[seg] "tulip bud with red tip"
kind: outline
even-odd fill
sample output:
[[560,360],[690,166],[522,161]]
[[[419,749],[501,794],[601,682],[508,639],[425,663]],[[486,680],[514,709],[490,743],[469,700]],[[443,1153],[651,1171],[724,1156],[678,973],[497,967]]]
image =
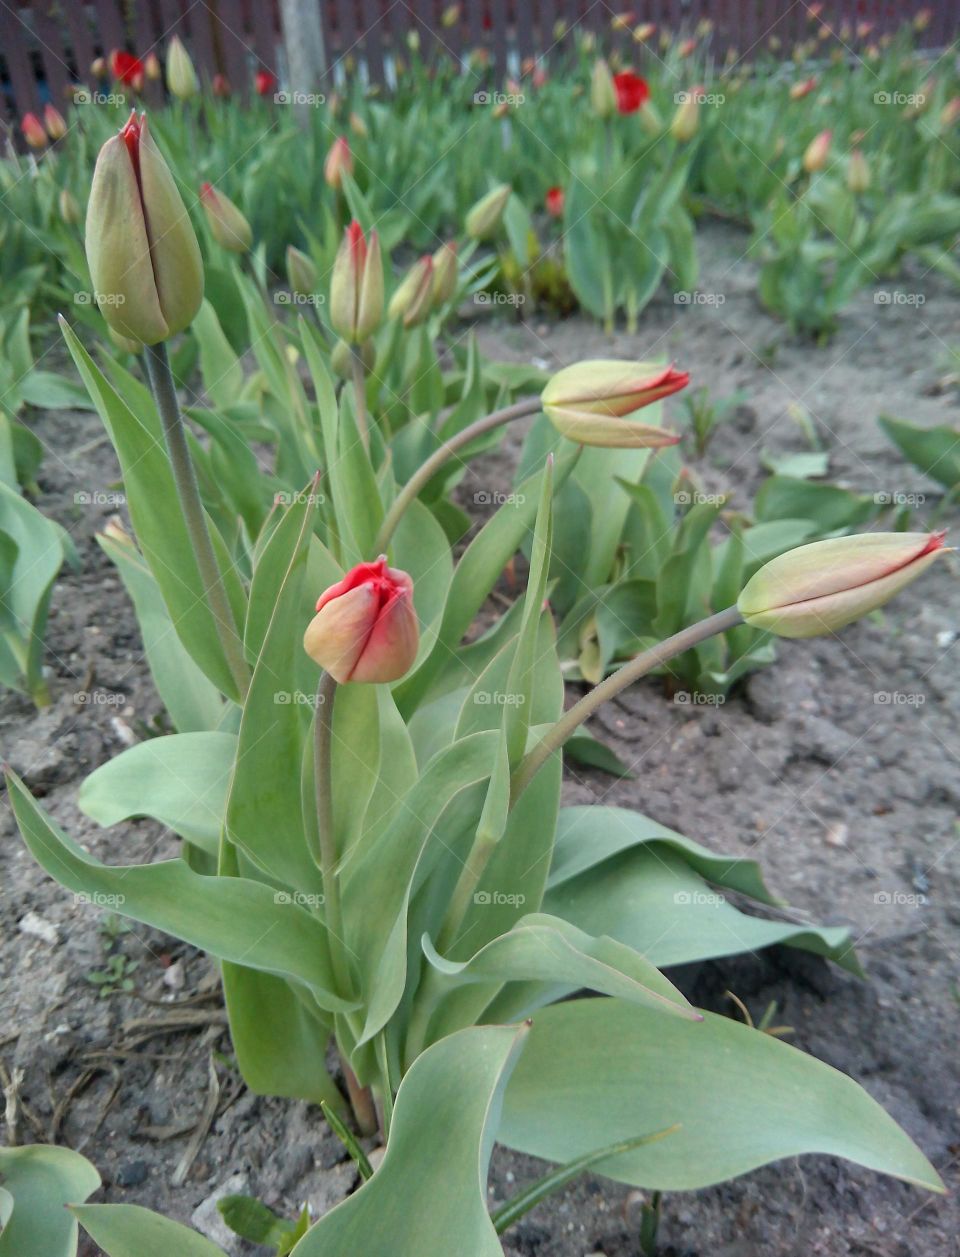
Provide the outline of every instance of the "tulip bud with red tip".
[[345,232],[335,260],[331,277],[329,314],[331,326],[344,339],[353,344],[364,341],[375,332],[382,318],[384,299],[383,274],[379,241],[376,231],[371,231],[368,239],[357,221],[353,220]]
[[338,682],[385,683],[399,679],[413,666],[419,642],[419,628],[413,604],[413,582],[407,573],[387,566],[385,555],[373,562],[358,564],[341,580],[326,590],[317,602],[317,613],[304,634],[304,648],[307,654]]
[[63,138],[67,132],[67,125],[63,116],[56,107],[49,103],[44,106],[43,120],[46,132],[52,141],[57,141]]
[[249,223],[239,209],[230,199],[207,182],[201,185],[200,197],[213,237],[219,245],[233,252],[243,253],[250,250],[252,243],[252,231]]
[[563,217],[565,204],[565,196],[563,187],[555,186],[548,189],[545,199],[545,207],[547,212],[550,216],[558,219]]
[[811,140],[805,151],[803,158],[803,169],[809,174],[821,171],[827,163],[832,139],[832,131],[824,130]]
[[637,363],[614,360],[593,360],[579,363],[561,370],[551,377],[541,396],[544,412],[561,435],[580,444],[616,448],[652,448],[676,444],[680,438],[669,430],[625,418],[636,411],[685,387],[689,381],[688,373],[647,363]]
[[103,145],[96,163],[86,217],[86,253],[96,297],[107,324],[121,335],[146,345],[162,342],[191,323],[203,298],[203,267],[196,236],[171,172],[149,133],[146,114],[138,119],[134,110],[124,129]]
[[229,98],[231,94],[231,89],[229,81],[223,73],[218,72],[213,77],[211,84],[211,88],[214,96],[221,99]]
[[143,68],[145,77],[148,81],[157,82],[161,80],[162,76],[162,69],[158,58],[155,52],[151,51],[147,55],[143,60]]
[[512,191],[509,184],[500,184],[478,200],[467,213],[464,224],[467,235],[478,241],[487,241],[495,235],[499,228]]
[[392,296],[388,308],[388,317],[401,319],[405,328],[409,329],[423,322],[430,312],[433,302],[434,266],[432,255],[427,254],[420,258],[410,269]]
[[340,189],[342,182],[342,176],[344,172],[351,176],[353,172],[353,159],[349,144],[346,138],[341,136],[335,140],[328,153],[324,163],[324,177],[327,184],[334,189]]
[[256,93],[261,97],[265,97],[273,93],[277,84],[277,79],[271,72],[264,70],[258,70],[254,77],[254,84]]
[[751,578],[739,597],[737,607],[747,624],[789,638],[805,638],[839,630],[859,618],[880,607],[946,553],[943,533],[872,533],[828,539],[802,546],[769,561]]
[[47,145],[47,135],[39,119],[35,114],[28,111],[21,120],[21,129],[27,143],[31,148],[40,149]]

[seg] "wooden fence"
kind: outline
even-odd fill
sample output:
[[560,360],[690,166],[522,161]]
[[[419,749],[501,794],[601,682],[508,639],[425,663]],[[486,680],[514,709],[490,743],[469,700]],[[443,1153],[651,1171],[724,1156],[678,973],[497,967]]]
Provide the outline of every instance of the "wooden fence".
[[[835,29],[865,21],[873,23],[875,35],[894,29],[924,8],[931,14],[922,40],[936,48],[952,41],[960,29],[960,4],[952,0],[825,0],[818,19],[811,20],[810,5],[799,0],[485,0],[328,0],[315,0],[320,5],[329,77],[343,75],[345,67],[361,65],[373,81],[384,81],[391,58],[405,48],[410,32],[418,32],[422,56],[460,56],[477,46],[488,50],[494,72],[501,77],[524,56],[560,56],[576,29],[593,31],[601,38],[613,37],[611,17],[629,11],[632,22],[652,21],[675,30],[692,30],[702,18],[713,21],[712,46],[720,53],[733,46],[744,57],[776,37],[786,50],[825,21]],[[27,111],[36,111],[46,100],[61,105],[77,83],[92,87],[90,67],[96,57],[120,47],[141,56],[154,49],[161,58],[174,32],[184,40],[204,80],[224,73],[236,94],[249,95],[256,70],[265,70],[283,80],[282,42],[277,0],[0,0],[0,118],[12,126]],[[163,90],[159,84],[146,85],[146,102],[155,104]]]

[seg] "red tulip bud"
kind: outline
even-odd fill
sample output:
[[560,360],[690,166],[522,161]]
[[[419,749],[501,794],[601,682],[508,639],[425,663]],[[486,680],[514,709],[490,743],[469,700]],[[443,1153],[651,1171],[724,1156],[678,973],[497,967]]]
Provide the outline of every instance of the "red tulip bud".
[[23,117],[21,121],[21,129],[28,146],[38,149],[45,147],[47,143],[47,135],[39,119],[35,114],[28,112]]
[[413,605],[413,582],[407,573],[387,566],[385,555],[374,562],[358,564],[341,580],[326,590],[317,601],[317,612],[304,635],[304,647],[308,655],[339,682],[385,683],[399,679],[410,669],[416,657],[419,639],[418,623]]
[[545,207],[549,215],[556,218],[562,218],[564,213],[565,197],[563,187],[555,186],[548,189],[545,200]]

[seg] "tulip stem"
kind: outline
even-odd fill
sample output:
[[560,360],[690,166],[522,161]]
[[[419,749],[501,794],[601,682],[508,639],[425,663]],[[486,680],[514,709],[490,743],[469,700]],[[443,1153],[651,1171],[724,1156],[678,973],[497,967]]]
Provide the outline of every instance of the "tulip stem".
[[405,511],[435,474],[461,449],[485,433],[499,426],[536,413],[542,408],[541,399],[537,397],[527,398],[488,415],[468,426],[445,442],[425,460],[401,489],[384,518],[374,548],[377,553],[385,553],[395,530]]
[[324,913],[334,977],[338,994],[346,998],[350,993],[351,985],[344,949],[343,927],[337,870],[338,857],[333,822],[332,777],[332,731],[337,682],[329,672],[322,672],[316,694],[314,730],[314,773],[319,845],[319,858],[324,898]]
[[514,773],[511,785],[511,807],[515,804],[534,776],[554,752],[558,751],[579,726],[604,703],[658,666],[696,646],[716,634],[724,632],[742,623],[742,617],[736,606],[732,606],[681,631],[639,654],[589,691],[551,726],[543,737],[524,758]]
[[366,379],[361,348],[357,345],[351,345],[352,367],[352,376],[354,388],[355,410],[358,429],[365,449],[369,451],[370,442],[366,398]]
[[249,686],[250,674],[216,557],[202,504],[195,470],[190,454],[165,342],[145,347],[145,355],[148,377],[161,419],[179,500],[196,559],[207,603],[227,664],[236,687],[239,703],[244,701]]

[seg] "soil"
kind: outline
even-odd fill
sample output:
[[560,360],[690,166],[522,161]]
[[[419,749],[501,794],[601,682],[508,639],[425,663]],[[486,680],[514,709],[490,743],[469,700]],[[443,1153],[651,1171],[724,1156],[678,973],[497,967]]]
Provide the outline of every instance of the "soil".
[[[838,638],[780,644],[777,664],[755,675],[721,707],[677,703],[655,681],[633,687],[592,726],[638,774],[628,782],[580,768],[567,772],[566,801],[631,805],[719,851],[755,854],[773,888],[817,921],[852,925],[868,978],[864,983],[807,954],[779,948],[672,974],[695,1003],[737,1016],[724,992],[733,991],[758,1018],[772,1000],[797,1045],[855,1077],[903,1125],[954,1189],[960,1155],[960,1091],[956,1055],[960,1015],[960,749],[956,725],[960,591],[951,559],[875,620],[853,625]],[[316,1108],[248,1094],[233,1067],[212,963],[204,956],[136,923],[125,934],[49,880],[27,855],[4,805],[2,935],[3,1081],[19,1080],[21,1141],[55,1140],[85,1152],[104,1176],[100,1200],[143,1204],[202,1227],[233,1253],[261,1251],[214,1231],[212,1196],[224,1189],[253,1193],[290,1216],[304,1199],[320,1214],[355,1187],[356,1175]],[[702,292],[725,298],[678,305],[664,296],[647,309],[637,335],[607,337],[588,321],[481,325],[481,348],[492,357],[559,365],[588,356],[673,357],[715,396],[747,395],[696,468],[708,490],[729,490],[746,507],[762,475],[759,452],[804,449],[791,407],[808,411],[830,452],[830,477],[863,491],[919,494],[921,520],[937,505],[937,488],[904,463],[875,423],[881,411],[928,425],[954,419],[950,351],[960,345],[960,295],[935,275],[917,272],[897,280],[898,291],[923,294],[926,302],[876,304],[869,290],[846,311],[836,338],[823,348],[795,338],[757,307],[745,237],[726,225],[706,224],[701,232]],[[38,506],[70,529],[83,565],[57,582],[47,640],[54,705],[39,713],[17,694],[0,698],[2,752],[62,825],[97,856],[115,862],[154,860],[175,850],[175,840],[152,821],[101,830],[75,806],[79,783],[162,715],[143,658],[133,609],[93,534],[116,509],[116,463],[95,414],[58,412],[30,419],[46,448]],[[787,1160],[708,1191],[665,1197],[659,1251],[668,1257],[948,1257],[959,1252],[960,1210],[954,1196],[933,1197],[832,1158]],[[512,1257],[637,1257],[642,1193],[588,1177],[536,1210],[503,1238]],[[477,464],[457,490],[466,506],[479,489],[509,492],[517,435]],[[543,1168],[528,1158],[497,1150],[491,1175],[490,1200],[500,1202]],[[105,996],[88,980],[118,954],[135,964],[132,992]],[[215,1114],[192,1160],[184,1159],[207,1105]]]

